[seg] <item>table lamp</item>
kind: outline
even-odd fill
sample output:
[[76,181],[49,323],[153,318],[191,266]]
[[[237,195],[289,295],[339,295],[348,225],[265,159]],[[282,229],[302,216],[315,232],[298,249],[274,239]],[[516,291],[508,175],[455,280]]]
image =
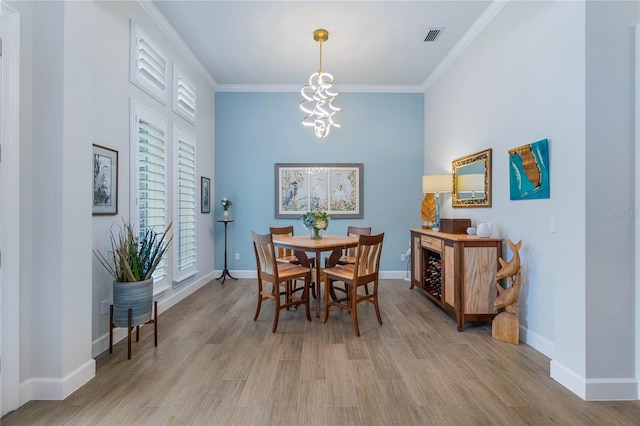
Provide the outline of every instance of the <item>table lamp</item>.
[[439,231],[440,219],[440,210],[439,203],[440,205],[439,194],[442,193],[452,192],[452,174],[443,174],[441,175],[427,175],[422,177],[422,183],[423,193],[434,193],[435,197],[435,216],[433,228],[434,231]]

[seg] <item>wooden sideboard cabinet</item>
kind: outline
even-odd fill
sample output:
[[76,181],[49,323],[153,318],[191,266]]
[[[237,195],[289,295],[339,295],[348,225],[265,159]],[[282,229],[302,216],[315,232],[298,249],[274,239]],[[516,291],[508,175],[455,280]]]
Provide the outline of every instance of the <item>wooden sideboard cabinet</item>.
[[491,321],[497,313],[493,306],[497,293],[495,276],[499,266],[498,258],[502,256],[502,239],[494,238],[485,238],[464,234],[451,234],[425,229],[411,229],[411,288],[417,288],[431,300],[456,318],[458,331],[463,331],[466,321]]

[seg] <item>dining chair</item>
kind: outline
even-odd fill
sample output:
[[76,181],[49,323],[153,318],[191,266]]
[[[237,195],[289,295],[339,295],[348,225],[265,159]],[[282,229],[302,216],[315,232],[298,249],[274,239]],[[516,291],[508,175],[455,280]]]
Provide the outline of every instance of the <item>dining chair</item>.
[[[355,252],[355,263],[343,265],[325,269],[326,285],[324,296],[324,315],[323,322],[327,321],[329,313],[329,307],[334,306],[351,313],[353,320],[356,336],[360,335],[358,323],[357,305],[362,302],[368,302],[374,305],[375,311],[379,324],[382,325],[378,301],[379,266],[383,243],[384,233],[376,235],[359,235],[358,242]],[[340,289],[345,292],[345,296],[340,298],[329,297],[337,288],[335,282],[344,282],[344,288]],[[362,294],[357,292],[359,288],[373,282],[373,289],[371,294]]]
[[[342,256],[338,259],[337,264],[342,265],[351,264],[355,263],[355,254],[356,248],[352,247],[345,250]],[[371,235],[372,227],[363,227],[347,226],[347,236]]]
[[[352,247],[344,250],[343,253],[336,262],[337,265],[355,264],[355,254],[356,248]],[[347,236],[371,235],[372,227],[365,227],[347,226]],[[365,285],[365,294],[369,294],[368,285]],[[335,293],[332,293],[332,297],[336,298],[335,297]],[[327,266],[325,261],[325,267]]]
[[[276,249],[276,258],[278,262],[285,263],[290,263],[300,265],[300,261],[291,249],[287,249],[279,246]],[[294,226],[290,225],[291,226],[277,227],[270,227],[270,234],[273,236],[283,235],[292,236],[294,235]],[[292,293],[300,291],[304,288],[299,286],[298,288],[295,279],[293,282]],[[312,258],[308,259],[311,268],[313,268],[314,260],[316,260]],[[316,298],[315,287],[312,285],[312,293],[314,298]]]
[[[258,320],[263,300],[271,300],[275,301],[275,312],[272,333],[276,332],[280,311],[290,307],[304,305],[307,320],[311,321],[310,311],[309,290],[311,283],[311,268],[301,266],[290,263],[278,262],[276,258],[276,252],[271,234],[260,235],[252,231],[252,236],[258,276],[258,302],[254,320]],[[292,291],[292,284],[297,279],[305,279],[301,297],[297,297]],[[271,283],[271,291],[265,290],[265,282]],[[284,295],[284,304],[281,300]]]
[[[296,264],[300,264],[299,260],[294,254],[292,250],[281,247],[276,247],[276,258],[278,262],[291,263]],[[269,227],[271,236],[277,235],[281,235],[294,236],[294,228],[291,224],[290,226],[278,227]]]

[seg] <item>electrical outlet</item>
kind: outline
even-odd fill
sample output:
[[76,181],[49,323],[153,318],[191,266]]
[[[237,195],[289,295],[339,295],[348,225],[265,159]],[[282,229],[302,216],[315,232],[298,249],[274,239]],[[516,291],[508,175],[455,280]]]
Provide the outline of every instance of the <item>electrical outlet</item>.
[[405,255],[404,253],[400,255],[400,259],[401,261],[405,261]]
[[107,300],[103,300],[101,303],[101,314],[104,315],[108,313],[109,311],[109,301]]
[[240,260],[240,253],[235,253],[235,260],[238,261]]

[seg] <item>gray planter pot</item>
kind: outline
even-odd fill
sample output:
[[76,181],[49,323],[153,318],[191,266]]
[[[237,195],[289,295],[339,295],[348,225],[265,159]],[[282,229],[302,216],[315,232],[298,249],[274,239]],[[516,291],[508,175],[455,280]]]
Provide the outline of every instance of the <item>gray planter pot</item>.
[[151,320],[152,314],[153,284],[153,279],[137,282],[113,282],[113,322],[115,326],[124,327],[128,326],[128,309],[132,308],[132,326],[137,326],[145,323]]

